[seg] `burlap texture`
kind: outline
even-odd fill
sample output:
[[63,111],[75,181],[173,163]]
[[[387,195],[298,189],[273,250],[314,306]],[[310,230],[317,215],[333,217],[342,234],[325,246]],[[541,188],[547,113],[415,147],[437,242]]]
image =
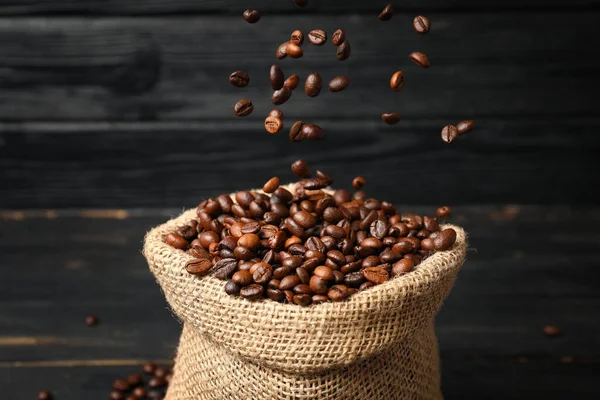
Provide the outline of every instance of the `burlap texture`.
[[164,243],[164,236],[196,217],[195,210],[189,210],[178,217],[154,229],[147,234],[144,245],[144,254],[172,309],[185,322],[173,378],[169,388],[167,400],[283,399],[441,399],[436,338],[432,327],[434,315],[449,293],[466,253],[466,236],[461,228],[453,226],[457,233],[457,241],[451,250],[434,254],[409,273],[354,295],[344,302],[332,302],[306,307],[278,303],[267,299],[253,302],[227,295],[224,290],[224,282],[210,276],[199,278],[188,274],[184,267],[191,256]]

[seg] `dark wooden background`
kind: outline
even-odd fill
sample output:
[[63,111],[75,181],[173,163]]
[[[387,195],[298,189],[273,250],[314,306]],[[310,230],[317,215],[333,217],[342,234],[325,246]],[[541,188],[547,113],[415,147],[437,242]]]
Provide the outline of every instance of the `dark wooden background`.
[[[106,399],[113,378],[132,371],[145,359],[168,360],[174,351],[179,330],[139,252],[144,231],[206,198],[245,187],[256,187],[275,174],[291,181],[290,163],[300,157],[335,177],[337,186],[349,188],[352,176],[365,175],[369,194],[429,213],[438,205],[449,204],[457,209],[455,220],[469,230],[473,250],[454,291],[438,318],[443,370],[443,386],[447,399],[599,399],[596,381],[600,373],[600,239],[594,226],[600,221],[596,188],[600,182],[600,101],[600,0],[402,0],[392,21],[383,24],[376,17],[387,1],[313,1],[303,10],[288,0],[0,0],[0,385],[12,400],[30,399],[41,389],[53,390],[59,399]],[[345,92],[308,99],[299,89],[283,107],[287,128],[298,118],[322,125],[328,135],[324,142],[291,144],[285,132],[271,137],[261,125],[271,108],[268,72],[278,45],[294,30],[345,28],[354,52],[347,62],[337,62],[332,44],[319,48],[306,43],[304,58],[277,62],[286,74],[320,72],[325,80],[348,73],[352,84]],[[450,146],[440,140],[442,125],[475,118],[476,129]],[[237,69],[249,71],[252,83],[245,89],[232,88],[226,78]],[[231,107],[243,97],[255,103],[255,112],[245,119],[235,118]],[[432,18],[432,31],[426,35],[415,34],[410,23],[418,13]],[[406,72],[406,89],[394,94],[388,87],[389,76],[399,68]],[[428,52],[433,67],[420,70],[406,58],[411,51]],[[251,7],[263,11],[260,23],[251,26],[241,19],[242,10]],[[564,334],[555,340],[541,336],[541,327],[550,322],[559,325]],[[378,117],[385,111],[400,111],[403,121],[389,128]],[[87,313],[99,314],[103,324],[91,330],[81,323]]]

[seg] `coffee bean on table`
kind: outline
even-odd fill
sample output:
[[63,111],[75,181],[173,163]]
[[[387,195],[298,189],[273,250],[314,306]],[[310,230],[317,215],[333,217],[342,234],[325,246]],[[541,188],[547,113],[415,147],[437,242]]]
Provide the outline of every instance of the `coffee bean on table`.
[[296,4],[301,7],[304,7],[308,5],[308,0],[293,0],[295,4]]
[[235,71],[230,75],[229,80],[232,85],[239,88],[242,88],[247,86],[249,82],[249,76],[246,72],[240,71]]
[[298,142],[302,141],[305,137],[302,131],[303,131],[304,122],[302,121],[296,121],[291,127],[289,132],[289,136],[290,140],[294,142]]
[[291,97],[292,93],[287,87],[282,87],[282,88],[273,92],[271,99],[272,103],[276,105],[280,105],[285,103]]
[[388,4],[379,15],[379,19],[383,21],[388,21],[392,18],[393,12],[393,8],[392,4]]
[[309,32],[308,37],[309,40],[312,44],[317,45],[323,45],[326,43],[327,39],[327,34],[325,31],[318,29]]
[[265,120],[264,124],[265,130],[271,134],[275,134],[282,130],[284,125],[282,119],[280,118],[269,115]]
[[270,82],[273,89],[274,90],[278,90],[282,88],[284,83],[284,75],[281,69],[276,65],[272,65],[270,71]]
[[427,17],[423,16],[416,16],[413,21],[413,26],[416,32],[423,34],[429,32],[430,28],[430,21]]
[[332,36],[332,42],[335,47],[340,46],[345,40],[345,32],[341,29],[339,29],[335,31]]
[[410,59],[417,65],[423,68],[429,68],[430,64],[430,62],[427,55],[423,53],[419,52],[414,52],[409,55]]
[[305,179],[310,178],[311,174],[310,168],[306,162],[306,161],[300,159],[291,164],[291,168],[292,172],[299,177]]
[[450,249],[456,240],[456,232],[453,228],[449,228],[441,231],[433,240],[433,244],[436,251],[444,251]]
[[199,259],[193,259],[188,261],[185,266],[186,271],[191,274],[200,276],[204,275],[208,273],[212,267],[212,263],[209,259],[205,258],[201,258]]
[[279,60],[284,59],[286,56],[287,58],[287,46],[289,42],[284,42],[278,46],[276,53],[276,58]]
[[244,19],[249,23],[253,24],[254,23],[258,22],[260,19],[260,13],[256,10],[251,9],[247,9],[243,14]]
[[441,133],[441,137],[444,142],[449,144],[455,141],[455,140],[458,136],[458,130],[456,126],[452,125],[447,125],[442,129]]
[[345,40],[338,46],[337,51],[337,59],[341,61],[348,59],[351,54],[351,48],[350,43],[347,41],[349,40]]
[[349,78],[346,76],[339,76],[332,79],[329,84],[329,91],[332,92],[338,92],[344,90],[349,84]]
[[51,393],[47,391],[40,391],[38,394],[38,400],[51,400],[52,398]]
[[386,124],[391,125],[397,124],[400,120],[400,114],[396,112],[391,112],[393,113],[386,113],[382,114],[381,118]]
[[251,101],[244,99],[237,102],[234,107],[234,111],[237,116],[242,117],[251,114],[254,109],[254,107]]
[[322,86],[322,79],[318,73],[312,73],[306,78],[305,85],[305,92],[307,96],[311,97],[315,97],[320,93]]
[[401,90],[404,86],[404,75],[403,71],[396,71],[392,76],[390,80],[390,87],[396,92]]
[[366,182],[364,178],[360,176],[358,176],[354,178],[352,182],[352,185],[354,189],[359,190],[363,188]]
[[266,193],[272,193],[279,187],[280,183],[280,181],[278,177],[273,177],[263,185],[263,191]]
[[244,287],[240,290],[240,295],[244,298],[248,299],[249,300],[254,300],[258,299],[262,297],[264,291],[264,287],[262,285],[258,284],[251,284],[251,285]]
[[474,121],[470,120],[465,120],[460,122],[455,126],[457,127],[458,135],[462,135],[472,130],[474,126]]
[[95,326],[98,324],[99,320],[97,316],[91,315],[89,315],[85,317],[85,324],[90,327]]
[[301,47],[294,43],[290,42],[288,42],[286,46],[286,54],[291,57],[294,58],[298,58],[302,57],[303,53],[303,51]]
[[291,42],[299,46],[302,45],[303,41],[304,41],[304,37],[303,33],[299,30],[294,30],[291,35],[290,38],[290,42]]
[[284,87],[286,87],[291,90],[293,90],[298,86],[300,79],[298,75],[296,74],[294,74],[287,78],[284,83]]

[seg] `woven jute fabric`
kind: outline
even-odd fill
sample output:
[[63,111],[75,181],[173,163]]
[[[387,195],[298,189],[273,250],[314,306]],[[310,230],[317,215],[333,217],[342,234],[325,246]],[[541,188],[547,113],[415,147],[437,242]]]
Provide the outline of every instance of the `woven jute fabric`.
[[467,248],[465,232],[460,227],[450,226],[457,231],[457,240],[452,249],[432,255],[409,273],[351,296],[348,300],[337,303],[331,302],[305,307],[278,303],[270,300],[250,301],[227,295],[224,290],[224,282],[211,276],[201,278],[188,274],[184,267],[191,256],[166,244],[165,236],[196,217],[195,210],[188,210],[178,217],[155,228],[147,234],[144,245],[144,254],[173,311],[185,323],[177,355],[174,376],[167,395],[167,400],[273,399],[441,399],[436,338],[432,327],[435,314],[450,291],[456,276],[464,260]]

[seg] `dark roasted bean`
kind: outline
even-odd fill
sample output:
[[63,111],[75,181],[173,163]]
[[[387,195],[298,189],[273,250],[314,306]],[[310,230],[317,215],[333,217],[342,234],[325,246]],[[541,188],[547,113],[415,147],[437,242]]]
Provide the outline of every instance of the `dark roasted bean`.
[[378,215],[377,211],[373,210],[371,210],[364,218],[361,222],[360,225],[361,230],[365,230],[370,229],[371,225],[374,221],[378,220]]
[[325,294],[327,293],[329,289],[327,283],[327,281],[316,275],[313,275],[310,280],[310,288],[313,293],[318,294]]
[[384,268],[378,267],[370,267],[362,270],[362,273],[365,279],[376,284],[381,284],[389,280],[389,274]]
[[348,273],[345,277],[345,283],[348,287],[359,288],[361,284],[365,282],[366,279],[364,277],[362,272],[360,271],[356,271],[358,272],[354,272]]
[[292,126],[290,129],[289,133],[289,137],[291,141],[295,142],[299,142],[306,138],[303,132],[304,121],[296,121]]
[[365,258],[362,263],[362,267],[365,268],[373,267],[379,265],[380,261],[379,257],[374,255]]
[[329,298],[325,295],[321,295],[317,294],[312,296],[312,304],[320,304],[329,301]]
[[226,258],[219,261],[214,265],[213,270],[213,274],[216,278],[224,280],[230,277],[235,271],[237,267],[237,260],[233,258]]
[[400,114],[396,112],[391,112],[393,113],[385,113],[381,115],[381,118],[386,124],[391,125],[397,124],[400,120]]
[[314,215],[306,211],[302,210],[298,212],[297,212],[292,216],[293,220],[297,223],[302,227],[306,229],[310,228],[316,225],[317,221],[317,220]]
[[299,294],[313,294],[313,292],[309,284],[307,284],[302,283],[297,285],[293,288],[294,293]]
[[350,44],[348,40],[344,40],[337,48],[337,59],[341,61],[345,60],[349,58],[351,54],[351,48]]
[[348,291],[348,287],[344,285],[334,285],[329,289],[328,293],[328,297],[332,300],[337,302],[338,301],[342,301],[346,299],[349,295]]
[[462,135],[472,130],[474,126],[474,121],[472,120],[463,120],[456,125],[458,133],[458,135]]
[[421,242],[421,246],[422,250],[428,251],[432,251],[435,250],[435,246],[433,240],[429,238],[424,238]]
[[280,44],[276,52],[276,57],[278,60],[285,59],[283,58],[287,57],[287,46],[289,42],[285,42],[281,44]]
[[289,56],[293,58],[298,58],[302,57],[303,53],[302,48],[294,43],[290,42],[288,42],[286,46],[286,54]]
[[178,249],[184,249],[188,247],[188,243],[186,239],[181,236],[177,234],[173,233],[170,233],[166,236],[165,241],[166,243],[171,246]]
[[449,144],[455,141],[458,136],[458,130],[456,126],[452,125],[447,125],[442,129],[441,133],[441,137],[444,142]]
[[[283,279],[294,272],[293,268],[282,266],[283,267],[276,268],[273,273],[273,277],[276,279],[281,280],[283,283]],[[279,287],[283,290],[284,288]]]
[[241,288],[240,293],[241,296],[249,300],[253,300],[261,298],[263,294],[264,290],[263,286],[258,284],[251,284],[251,285]]
[[285,103],[291,97],[292,93],[292,91],[286,87],[282,87],[282,88],[273,92],[271,99],[272,103],[276,105],[280,105]]
[[328,235],[333,237],[337,239],[341,239],[346,237],[346,231],[342,228],[338,226],[334,225],[330,225],[325,228],[325,233]]
[[237,116],[242,117],[247,116],[253,112],[254,108],[254,107],[251,101],[244,99],[237,102],[234,107],[234,111]]
[[393,265],[392,274],[394,276],[402,275],[411,271],[413,271],[412,270],[414,266],[414,262],[410,259],[408,258],[404,258],[398,261]]
[[284,292],[278,289],[272,288],[268,288],[266,292],[268,298],[274,301],[281,302],[285,299],[285,297]]
[[324,210],[323,215],[323,219],[328,222],[333,224],[338,222],[344,218],[343,212],[337,207],[329,207]]
[[282,278],[279,287],[280,290],[287,290],[292,289],[296,286],[300,284],[301,284],[301,282],[300,278],[296,275],[286,275],[286,276]]
[[379,15],[379,19],[383,21],[388,21],[392,18],[393,12],[393,8],[392,4],[388,4]]
[[346,76],[339,76],[334,78],[329,82],[328,89],[331,92],[339,92],[347,88],[350,82],[349,78]]
[[389,249],[380,254],[379,258],[382,263],[391,263],[396,261],[402,258],[402,254],[400,253],[395,252]]
[[112,385],[113,389],[123,392],[127,391],[130,389],[130,385],[128,381],[125,379],[118,379],[114,381]]
[[436,214],[437,212],[437,216],[441,218],[445,218],[449,217],[451,213],[451,209],[447,206],[443,206],[443,207],[438,208]]
[[244,11],[243,16],[244,18],[247,22],[252,24],[258,22],[260,19],[260,15],[258,11],[252,9],[248,9]]
[[332,42],[334,46],[340,46],[345,40],[345,32],[341,29],[339,29],[335,31],[332,36]]
[[318,29],[309,32],[308,37],[309,40],[312,44],[317,45],[323,45],[326,43],[327,39],[327,34],[325,31]]
[[285,299],[285,303],[286,302],[290,304],[294,304],[293,297],[294,299],[294,292],[291,290],[284,290]]
[[199,276],[207,274],[212,267],[212,263],[209,259],[205,258],[198,259],[194,259],[187,262],[185,266],[186,271],[191,274],[195,275],[199,275]]
[[270,76],[269,74],[271,86],[273,90],[278,90],[282,88],[285,80],[284,75],[281,69],[276,65],[272,65],[270,71]]
[[413,21],[413,26],[416,32],[423,34],[429,32],[431,26],[430,21],[427,17],[423,16],[416,16]]
[[272,266],[266,263],[260,261],[259,265],[253,273],[252,275],[254,282],[261,284],[263,284],[267,283],[270,279],[272,275],[272,270],[273,272]]
[[249,76],[246,72],[240,71],[235,71],[230,75],[229,80],[232,85],[239,88],[245,87],[248,85],[249,81]]
[[301,306],[307,306],[311,304],[312,300],[312,296],[309,294],[295,294],[293,298],[294,303]]
[[237,246],[241,246],[253,251],[257,249],[260,242],[260,238],[255,234],[243,234],[238,240]]
[[320,93],[322,86],[322,81],[321,76],[317,73],[310,73],[306,79],[305,84],[305,92],[307,96],[312,97],[316,97]]
[[300,78],[297,74],[293,74],[284,81],[284,87],[288,88],[291,92],[292,91],[299,85]]
[[334,262],[335,264],[339,266],[345,264],[346,260],[344,254],[338,250],[331,250],[326,253],[327,258]]
[[273,177],[263,185],[263,191],[266,193],[272,193],[279,187],[280,183],[280,181],[278,177]]
[[404,86],[404,75],[403,71],[396,71],[392,76],[390,80],[390,86],[393,90],[397,92],[401,90]]
[[304,41],[304,37],[303,33],[299,30],[294,30],[291,35],[290,38],[290,42],[291,42],[299,46],[302,45],[303,41]]
[[425,216],[423,219],[423,227],[431,232],[434,232],[439,230],[439,226],[438,219],[436,218],[432,218]]
[[234,282],[242,286],[246,286],[252,283],[253,283],[253,278],[252,274],[248,271],[241,270],[234,273],[231,279]]
[[343,189],[339,189],[334,193],[333,197],[335,201],[338,205],[349,202],[351,199],[351,194],[347,191]]
[[308,272],[302,267],[300,267],[296,269],[296,274],[300,279],[301,283],[305,284],[309,284],[310,278],[310,276]]
[[449,228],[441,231],[433,240],[433,244],[436,251],[444,251],[450,249],[456,240],[456,232],[453,228]]
[[410,59],[417,65],[423,68],[429,68],[430,64],[430,62],[427,55],[423,53],[419,52],[414,52],[409,55]]

